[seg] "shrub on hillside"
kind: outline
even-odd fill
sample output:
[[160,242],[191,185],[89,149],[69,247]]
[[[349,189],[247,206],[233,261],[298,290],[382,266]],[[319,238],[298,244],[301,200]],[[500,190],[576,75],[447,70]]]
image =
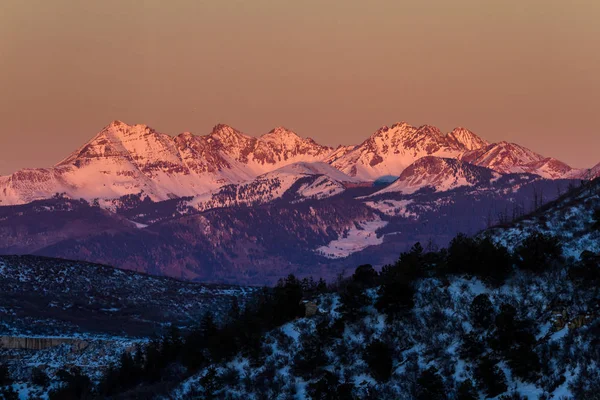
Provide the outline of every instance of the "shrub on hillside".
[[449,397],[446,394],[446,389],[442,379],[435,368],[432,367],[422,372],[417,380],[415,399],[418,400],[445,400]]
[[448,272],[456,274],[465,274],[479,277],[484,280],[492,284],[497,285],[502,284],[512,271],[513,260],[510,254],[506,248],[493,242],[490,238],[478,239],[471,238],[459,233],[451,242],[448,249],[447,264]]
[[586,286],[595,287],[600,283],[600,254],[595,254],[589,251],[583,251],[580,256],[580,261],[569,268],[569,274],[570,278],[578,281]]
[[562,248],[558,238],[537,232],[527,237],[516,250],[517,265],[520,269],[527,270],[534,272],[540,272],[546,270],[554,264],[562,260]]
[[472,322],[475,327],[485,330],[489,329],[492,325],[494,321],[495,315],[495,311],[491,302],[489,298],[486,294],[480,294],[474,298],[471,304],[469,309]]
[[456,400],[476,400],[480,398],[471,380],[467,378],[467,380],[461,382],[458,386]]
[[392,354],[392,350],[389,345],[379,340],[373,340],[366,348],[363,358],[369,367],[371,375],[379,382],[386,382],[391,378],[393,363]]
[[328,360],[322,346],[322,343],[319,337],[318,337],[309,334],[301,336],[301,350],[296,355],[294,359],[293,371],[297,375],[307,379],[312,378],[320,369],[326,365]]
[[3,364],[0,364],[0,386],[4,386],[11,385],[13,381],[12,380],[10,376],[9,370],[7,365]]
[[370,304],[370,299],[365,293],[364,287],[360,284],[354,281],[350,281],[342,290],[340,294],[340,303],[339,312],[350,321],[356,320],[361,314],[364,307]]
[[592,218],[593,218],[593,222],[592,229],[596,230],[600,230],[600,208],[598,208],[594,210]]
[[352,277],[352,280],[356,283],[366,288],[375,286],[377,282],[378,274],[375,270],[372,265],[368,264],[360,266],[356,268],[355,272]]
[[307,392],[310,396],[311,399],[322,400],[340,400],[353,399],[352,392],[352,385],[340,384],[338,377],[332,372],[324,370],[320,378],[307,386]]
[[31,382],[35,385],[45,388],[48,386],[49,382],[49,377],[44,371],[37,367],[32,368],[31,377]]
[[478,384],[478,389],[485,393],[488,398],[492,398],[506,392],[508,388],[505,374],[496,364],[493,360],[488,357],[483,357],[476,367],[474,373],[474,377]]
[[80,399],[87,399],[92,397],[92,383],[89,377],[82,373],[81,369],[77,367],[74,367],[69,370],[62,369],[57,372],[57,376],[61,383],[59,387],[49,392],[49,400]]
[[538,376],[541,366],[539,358],[533,349],[536,343],[535,337],[530,323],[517,318],[517,311],[514,307],[504,303],[501,307],[501,311],[496,318],[495,322],[496,328],[495,336],[491,339],[491,346],[503,354],[515,376],[519,377],[522,381],[535,382]]
[[386,314],[391,319],[401,316],[413,309],[414,305],[414,289],[411,283],[404,279],[404,277],[400,275],[393,275],[382,282],[378,294],[378,299],[376,303],[376,308],[381,312]]

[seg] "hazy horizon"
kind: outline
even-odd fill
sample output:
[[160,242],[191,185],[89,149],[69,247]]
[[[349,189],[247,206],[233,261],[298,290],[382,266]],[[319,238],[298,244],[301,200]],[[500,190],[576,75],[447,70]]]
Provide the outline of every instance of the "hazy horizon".
[[172,136],[185,131],[206,135],[216,123],[224,123],[255,137],[281,125],[325,145],[358,144],[383,125],[404,121],[416,126],[428,124],[447,132],[460,125],[491,142],[510,141],[583,169],[600,163],[600,137],[597,108],[600,103],[600,54],[597,50],[600,36],[600,2],[543,0],[490,2],[432,0],[420,2],[375,0],[367,5],[359,0],[287,2],[268,0],[176,1],[144,0],[110,0],[102,2],[7,0],[0,18],[0,175],[6,175],[24,167],[50,167],[86,142],[115,118],[130,124],[143,123]]

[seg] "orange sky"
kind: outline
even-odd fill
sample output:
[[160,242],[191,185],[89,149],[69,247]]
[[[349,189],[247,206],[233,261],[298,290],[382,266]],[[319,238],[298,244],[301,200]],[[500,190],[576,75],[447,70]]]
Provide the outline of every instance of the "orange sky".
[[510,140],[579,167],[589,167],[600,161],[600,1],[524,0],[422,0],[418,1],[390,0],[168,0],[2,0],[0,16],[0,175],[24,167],[51,166],[82,144],[113,119],[146,124],[173,135],[186,130],[205,135],[218,122],[226,123],[255,136],[281,124],[327,145],[359,143],[380,126],[404,120],[414,125],[431,124],[447,131],[460,124],[491,141]]

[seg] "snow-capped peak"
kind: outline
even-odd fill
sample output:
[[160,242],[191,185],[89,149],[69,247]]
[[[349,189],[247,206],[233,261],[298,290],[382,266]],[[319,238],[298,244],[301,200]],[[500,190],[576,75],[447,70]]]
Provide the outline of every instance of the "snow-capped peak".
[[279,126],[274,128],[270,131],[262,136],[264,139],[264,137],[273,136],[288,136],[299,137],[295,132],[283,126]]
[[403,170],[415,161],[422,157],[432,155],[443,157],[457,158],[466,151],[465,147],[459,144],[454,140],[450,140],[436,127],[429,125],[424,125],[417,128],[406,123],[395,123],[392,127],[384,126],[378,129],[373,135],[360,145],[340,155],[336,152],[336,158],[330,160],[331,164],[349,175],[358,177],[365,180],[374,180],[382,176],[390,175],[397,176],[401,174]]
[[489,169],[469,164],[455,159],[427,156],[417,160],[403,171],[399,178],[389,186],[371,196],[375,196],[386,193],[401,193],[408,194],[413,193],[425,187],[430,187],[438,191],[444,191],[456,188],[462,186],[473,186],[484,182],[488,184],[491,180],[501,175]]
[[241,139],[248,139],[249,137],[241,133],[241,132],[230,126],[225,124],[218,124],[214,126],[209,136],[218,140],[226,144],[233,144],[237,143]]
[[517,144],[503,141],[466,153],[461,159],[464,161],[477,165],[486,167],[502,173],[527,172],[523,170],[522,166],[528,164],[536,163],[545,159],[545,157]]
[[476,150],[488,146],[489,142],[481,138],[472,132],[465,128],[457,127],[448,134],[448,138],[454,141],[463,146],[467,150]]

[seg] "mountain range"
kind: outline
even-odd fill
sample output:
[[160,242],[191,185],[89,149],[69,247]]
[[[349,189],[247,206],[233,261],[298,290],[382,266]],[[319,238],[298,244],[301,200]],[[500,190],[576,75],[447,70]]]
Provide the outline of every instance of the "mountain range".
[[144,125],[130,126],[116,120],[76,151],[52,168],[22,170],[0,180],[0,254],[30,254],[114,265],[121,268],[190,280],[250,284],[272,283],[290,273],[331,278],[351,265],[367,262],[380,266],[390,262],[417,241],[443,247],[458,232],[473,234],[489,226],[506,223],[559,196],[568,189],[600,174],[600,168],[577,170],[518,145],[504,142],[491,144],[466,129],[458,128],[446,134],[432,126],[413,127],[404,122],[381,128],[360,145],[331,148],[303,138],[282,127],[259,137],[251,137],[225,125],[217,125],[210,134],[201,137],[186,133],[174,137],[157,132]]
[[156,131],[145,125],[129,125],[115,120],[103,129],[87,143],[51,168],[25,169],[0,178],[0,205],[23,204],[63,193],[70,198],[101,201],[115,199],[128,195],[142,193],[154,201],[187,196],[200,196],[199,202],[227,185],[238,184],[291,176],[289,166],[300,162],[299,169],[307,168],[308,163],[318,163],[324,175],[335,186],[374,181],[383,176],[400,176],[411,164],[425,156],[455,159],[503,173],[530,173],[553,179],[565,178],[588,179],[600,173],[600,165],[592,170],[577,170],[553,158],[545,157],[516,144],[504,142],[491,144],[467,129],[457,128],[447,134],[432,126],[415,127],[403,122],[380,128],[361,144],[354,146],[340,146],[336,149],[320,145],[311,139],[303,138],[283,127],[279,127],[259,137],[251,137],[227,125],[216,125],[209,135],[197,136],[187,132],[174,137]]

